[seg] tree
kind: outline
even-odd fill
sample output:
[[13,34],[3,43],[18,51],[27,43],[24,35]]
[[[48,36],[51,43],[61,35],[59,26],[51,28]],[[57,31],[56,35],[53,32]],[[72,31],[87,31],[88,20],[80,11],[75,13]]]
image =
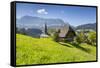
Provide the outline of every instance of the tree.
[[82,43],[85,42],[86,38],[85,34],[82,32],[79,33],[78,32],[74,40],[78,43]]
[[96,45],[96,32],[92,31],[93,32],[89,32],[88,35],[88,39],[91,45]]

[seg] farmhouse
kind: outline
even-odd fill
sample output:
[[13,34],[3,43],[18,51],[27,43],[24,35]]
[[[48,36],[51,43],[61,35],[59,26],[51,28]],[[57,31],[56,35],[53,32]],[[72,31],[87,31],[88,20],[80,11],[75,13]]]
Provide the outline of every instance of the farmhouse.
[[[59,29],[55,30],[58,31],[58,35],[59,39],[58,37],[59,41],[67,40],[68,41],[72,41],[76,35],[75,32],[70,25],[66,24],[62,25]],[[44,28],[41,35],[40,36],[41,38],[45,38],[49,37],[48,33],[47,24],[45,22]]]
[[72,41],[76,35],[75,32],[70,25],[66,25],[62,26],[59,30],[60,30],[59,35],[59,41],[66,40],[68,41]]

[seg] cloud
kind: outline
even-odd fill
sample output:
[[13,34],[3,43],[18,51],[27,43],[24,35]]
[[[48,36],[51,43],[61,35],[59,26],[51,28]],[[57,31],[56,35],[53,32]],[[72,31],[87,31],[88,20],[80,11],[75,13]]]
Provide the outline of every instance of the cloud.
[[48,12],[44,9],[38,9],[37,12],[39,14],[48,14]]

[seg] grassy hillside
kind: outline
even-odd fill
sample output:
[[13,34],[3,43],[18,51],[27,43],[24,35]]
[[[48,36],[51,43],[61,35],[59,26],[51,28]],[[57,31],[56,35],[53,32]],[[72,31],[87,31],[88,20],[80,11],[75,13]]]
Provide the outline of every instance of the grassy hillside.
[[83,43],[77,46],[78,45],[72,45],[67,43],[62,45],[63,44],[58,43],[54,41],[50,38],[34,38],[27,36],[19,34],[16,34],[17,39],[16,42],[16,60],[17,58],[16,63],[17,65],[32,64],[37,64],[52,63],[56,63],[67,62],[71,62],[86,61],[91,61],[96,60],[96,48],[95,46],[91,46],[87,44]]

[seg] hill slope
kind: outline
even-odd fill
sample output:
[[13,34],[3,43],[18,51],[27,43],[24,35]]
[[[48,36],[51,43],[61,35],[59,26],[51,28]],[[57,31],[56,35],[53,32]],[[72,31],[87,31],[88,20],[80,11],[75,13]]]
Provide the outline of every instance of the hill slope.
[[[77,48],[76,46],[65,43],[67,44],[63,45],[62,45],[54,41],[50,38],[34,38],[27,36],[19,34],[16,34],[17,39],[16,42],[16,60],[17,58],[16,63],[17,65],[34,64],[39,64],[54,63],[68,62],[72,62],[85,61],[92,61],[96,60],[96,56],[95,58],[96,52],[96,48],[94,46],[90,46],[86,44],[80,44],[81,48]],[[85,49],[89,50],[88,52],[83,50]]]

